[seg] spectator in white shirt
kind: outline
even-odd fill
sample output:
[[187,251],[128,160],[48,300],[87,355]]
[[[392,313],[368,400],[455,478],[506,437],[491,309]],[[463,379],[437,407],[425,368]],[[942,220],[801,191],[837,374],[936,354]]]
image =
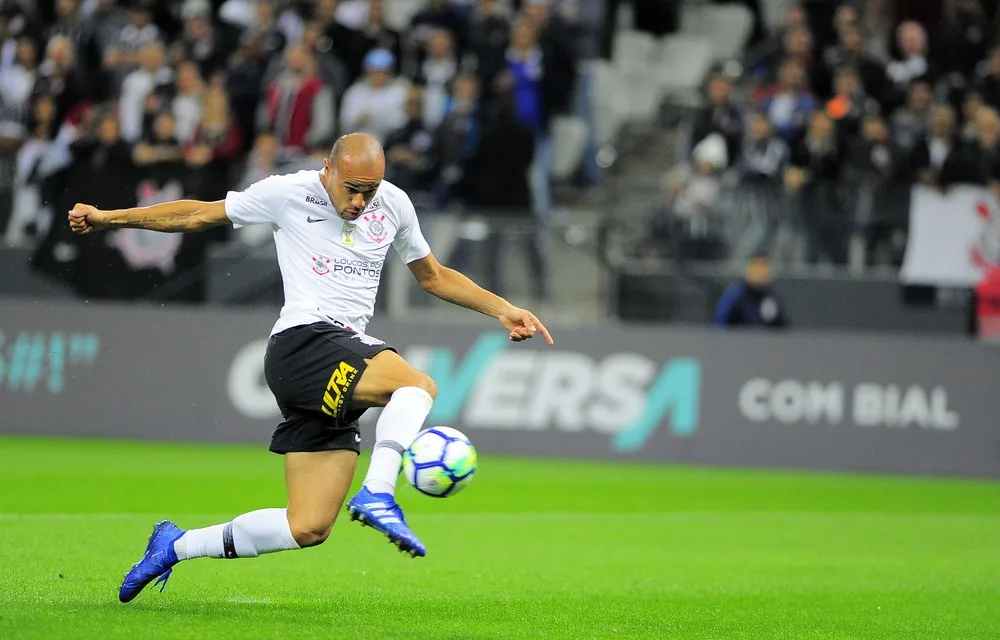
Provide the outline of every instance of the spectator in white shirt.
[[394,57],[389,51],[382,49],[372,50],[365,58],[364,63],[365,76],[348,89],[344,97],[341,110],[341,127],[343,133],[362,132],[367,133],[384,142],[389,133],[403,126],[406,122],[405,103],[409,84],[394,75],[395,61]]
[[163,64],[165,55],[162,43],[152,42],[143,47],[139,55],[139,68],[127,75],[122,85],[121,98],[118,102],[118,119],[121,124],[121,135],[126,142],[134,142],[142,136],[142,129],[146,108],[146,100],[156,87],[170,82],[174,74]]
[[164,65],[165,54],[163,45],[157,41],[144,46],[139,54],[140,67],[128,75],[123,83],[121,97],[119,101],[119,119],[122,138],[128,142],[135,142],[142,136],[146,100],[157,86],[169,83],[172,78],[172,71]]
[[176,79],[177,95],[173,98],[172,109],[175,120],[175,135],[182,144],[189,142],[192,138],[202,118],[204,99],[204,84],[198,66],[193,62],[185,62],[178,66]]
[[423,111],[425,124],[431,128],[437,127],[444,118],[446,105],[452,83],[457,75],[458,67],[453,39],[449,31],[442,29],[434,32],[427,42],[427,56],[421,66],[419,81],[424,85],[423,98],[424,102]]
[[18,106],[23,109],[27,109],[35,82],[37,73],[37,48],[33,40],[29,38],[22,38],[17,43],[14,58],[10,65],[0,65],[0,93],[4,104]]

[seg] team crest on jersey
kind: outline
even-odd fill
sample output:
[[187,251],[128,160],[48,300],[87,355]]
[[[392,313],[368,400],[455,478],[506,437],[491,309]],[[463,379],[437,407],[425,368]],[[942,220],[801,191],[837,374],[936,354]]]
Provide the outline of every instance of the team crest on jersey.
[[385,344],[383,340],[361,333],[356,333],[353,337],[360,340],[363,343],[369,346],[380,346]]
[[363,219],[368,223],[366,234],[369,239],[377,244],[381,244],[387,238],[388,232],[384,221],[387,217],[383,214],[378,214],[373,213],[365,215]]
[[330,271],[331,258],[323,256],[312,257],[313,263],[313,271],[321,276],[327,275]]

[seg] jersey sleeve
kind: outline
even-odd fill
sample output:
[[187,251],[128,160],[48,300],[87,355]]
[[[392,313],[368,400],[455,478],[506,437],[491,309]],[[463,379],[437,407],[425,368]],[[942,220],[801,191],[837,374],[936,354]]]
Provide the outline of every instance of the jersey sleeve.
[[431,253],[429,245],[422,234],[414,207],[409,198],[404,195],[400,207],[400,225],[393,242],[393,247],[403,262],[407,264],[425,257]]
[[225,208],[227,216],[237,229],[246,226],[259,224],[276,223],[278,216],[288,197],[289,190],[286,176],[278,176],[267,177],[252,184],[243,191],[229,191],[225,199]]

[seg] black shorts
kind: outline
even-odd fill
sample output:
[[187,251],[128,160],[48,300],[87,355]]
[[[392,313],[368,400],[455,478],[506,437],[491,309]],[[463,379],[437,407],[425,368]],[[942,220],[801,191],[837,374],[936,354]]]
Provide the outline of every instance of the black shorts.
[[360,451],[360,434],[358,422],[365,410],[347,410],[355,387],[366,367],[365,360],[392,348],[382,341],[324,322],[290,328],[271,337],[266,351],[264,371],[266,381],[277,401],[283,420],[273,432],[270,450],[276,453],[346,450]]

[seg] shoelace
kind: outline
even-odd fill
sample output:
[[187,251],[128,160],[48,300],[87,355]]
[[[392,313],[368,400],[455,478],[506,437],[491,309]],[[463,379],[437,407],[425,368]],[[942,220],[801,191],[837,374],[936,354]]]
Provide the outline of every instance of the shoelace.
[[164,573],[153,583],[153,587],[154,587],[162,583],[162,585],[160,588],[160,592],[162,593],[166,586],[167,581],[172,573],[172,567]]

